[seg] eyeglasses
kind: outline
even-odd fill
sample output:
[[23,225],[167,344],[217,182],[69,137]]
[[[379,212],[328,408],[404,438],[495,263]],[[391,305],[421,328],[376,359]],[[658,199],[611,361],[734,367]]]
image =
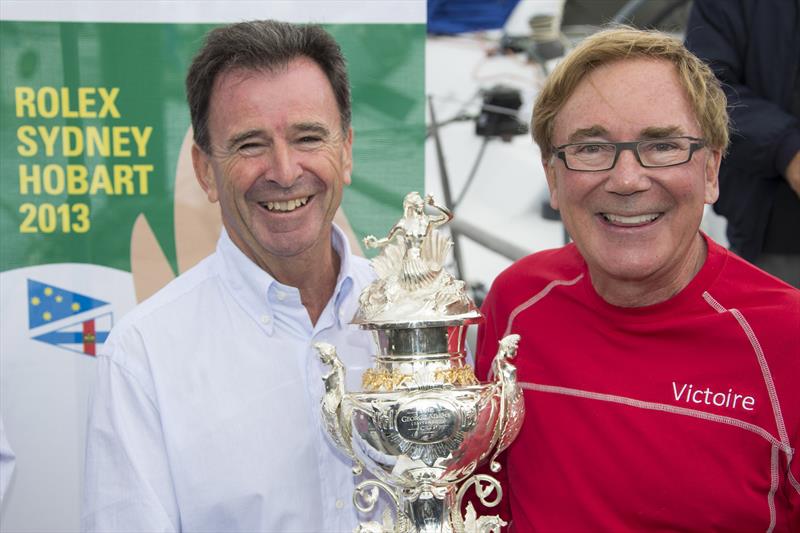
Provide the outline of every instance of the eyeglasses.
[[705,146],[705,140],[691,137],[670,137],[656,139],[616,143],[610,142],[596,142],[574,143],[553,147],[554,153],[564,162],[566,167],[571,170],[592,172],[610,170],[615,166],[621,152],[625,150],[630,150],[634,152],[637,160],[642,167],[649,168],[656,168],[680,165],[686,163],[691,159],[694,152]]

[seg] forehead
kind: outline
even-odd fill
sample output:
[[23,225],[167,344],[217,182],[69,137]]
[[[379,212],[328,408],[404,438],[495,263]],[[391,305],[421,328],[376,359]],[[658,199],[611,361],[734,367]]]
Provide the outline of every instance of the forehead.
[[566,143],[571,134],[579,130],[600,129],[608,132],[609,140],[626,140],[638,138],[644,130],[656,128],[674,129],[677,135],[700,136],[700,128],[674,65],[667,61],[639,58],[618,60],[594,69],[581,80],[556,116],[554,123],[553,138],[554,144]]
[[339,110],[330,82],[319,66],[312,59],[302,57],[291,60],[287,65],[271,70],[235,69],[222,72],[215,81],[209,104],[209,126],[212,132],[220,128],[226,133],[231,129],[260,126],[265,127],[276,127],[289,126],[294,122],[321,121],[331,126],[339,126]]

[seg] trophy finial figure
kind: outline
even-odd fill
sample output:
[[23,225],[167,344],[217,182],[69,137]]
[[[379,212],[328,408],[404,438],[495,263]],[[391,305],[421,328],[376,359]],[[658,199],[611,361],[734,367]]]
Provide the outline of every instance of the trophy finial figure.
[[[396,273],[401,287],[407,291],[413,291],[434,282],[443,269],[443,262],[451,243],[448,238],[436,239],[437,233],[433,233],[434,229],[452,220],[452,213],[446,208],[436,204],[430,194],[423,199],[418,192],[412,192],[406,195],[403,204],[404,215],[390,230],[385,238],[379,239],[372,235],[363,238],[366,248],[385,248],[393,244],[399,248],[387,253],[389,265],[375,265],[377,270],[388,270],[387,274]],[[428,215],[425,211],[426,204],[438,210],[439,215]],[[398,264],[395,258],[402,253]]]
[[[405,196],[403,204],[403,215],[392,227],[384,239],[369,235],[363,241],[367,248],[381,248],[381,253],[372,260],[372,265],[378,276],[377,280],[363,291],[360,300],[360,309],[355,322],[397,322],[404,318],[410,321],[435,319],[474,312],[466,293],[464,283],[455,279],[444,269],[444,262],[453,243],[449,237],[438,231],[439,227],[449,222],[453,216],[447,208],[437,204],[431,195],[422,196],[417,192],[411,192]],[[438,212],[433,214],[426,213],[426,206]]]

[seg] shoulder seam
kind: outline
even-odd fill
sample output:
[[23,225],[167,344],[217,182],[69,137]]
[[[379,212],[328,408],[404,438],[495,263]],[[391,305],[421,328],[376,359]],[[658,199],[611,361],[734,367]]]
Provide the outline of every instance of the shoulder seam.
[[729,312],[734,318],[748,339],[753,350],[762,373],[763,380],[767,389],[774,415],[781,443],[791,449],[790,443],[783,418],[782,412],[771,372],[762,348],[755,333],[742,313],[737,308],[727,309],[723,306],[706,290],[702,295],[703,299],[718,313],[722,313]]
[[[155,412],[160,414],[160,411],[156,402],[148,393],[146,389],[138,378],[129,368],[118,361],[106,353],[97,355],[105,359],[112,365],[117,368],[129,378],[141,391],[151,405]],[[137,334],[139,334],[137,329]]]
[[505,330],[502,336],[504,337],[510,334],[514,319],[521,313],[528,308],[532,306],[549,294],[552,289],[558,286],[571,286],[583,279],[584,273],[582,273],[571,280],[554,280],[550,282],[538,293],[513,309],[509,315]]
[[[209,280],[220,277],[218,273],[210,270],[207,274],[191,285],[186,287],[160,302],[154,302],[151,308],[141,312],[138,316],[131,316],[134,323],[149,316],[167,306],[172,304],[176,301],[197,288],[201,285],[207,283]],[[139,306],[146,305],[147,299],[137,305],[133,311],[135,311]],[[152,297],[157,297],[160,291]]]

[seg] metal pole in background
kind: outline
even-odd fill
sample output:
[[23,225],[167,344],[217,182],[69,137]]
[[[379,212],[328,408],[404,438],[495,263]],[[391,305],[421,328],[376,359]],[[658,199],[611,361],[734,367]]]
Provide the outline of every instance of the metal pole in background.
[[[443,150],[439,134],[439,130],[434,108],[432,96],[428,96],[428,101],[431,120],[431,132],[433,135],[440,175],[445,205],[455,214],[455,206],[453,203]],[[450,228],[453,245],[453,252],[456,272],[455,275],[457,279],[464,279],[462,267],[462,261],[460,248],[458,240],[459,233],[451,223]]]

